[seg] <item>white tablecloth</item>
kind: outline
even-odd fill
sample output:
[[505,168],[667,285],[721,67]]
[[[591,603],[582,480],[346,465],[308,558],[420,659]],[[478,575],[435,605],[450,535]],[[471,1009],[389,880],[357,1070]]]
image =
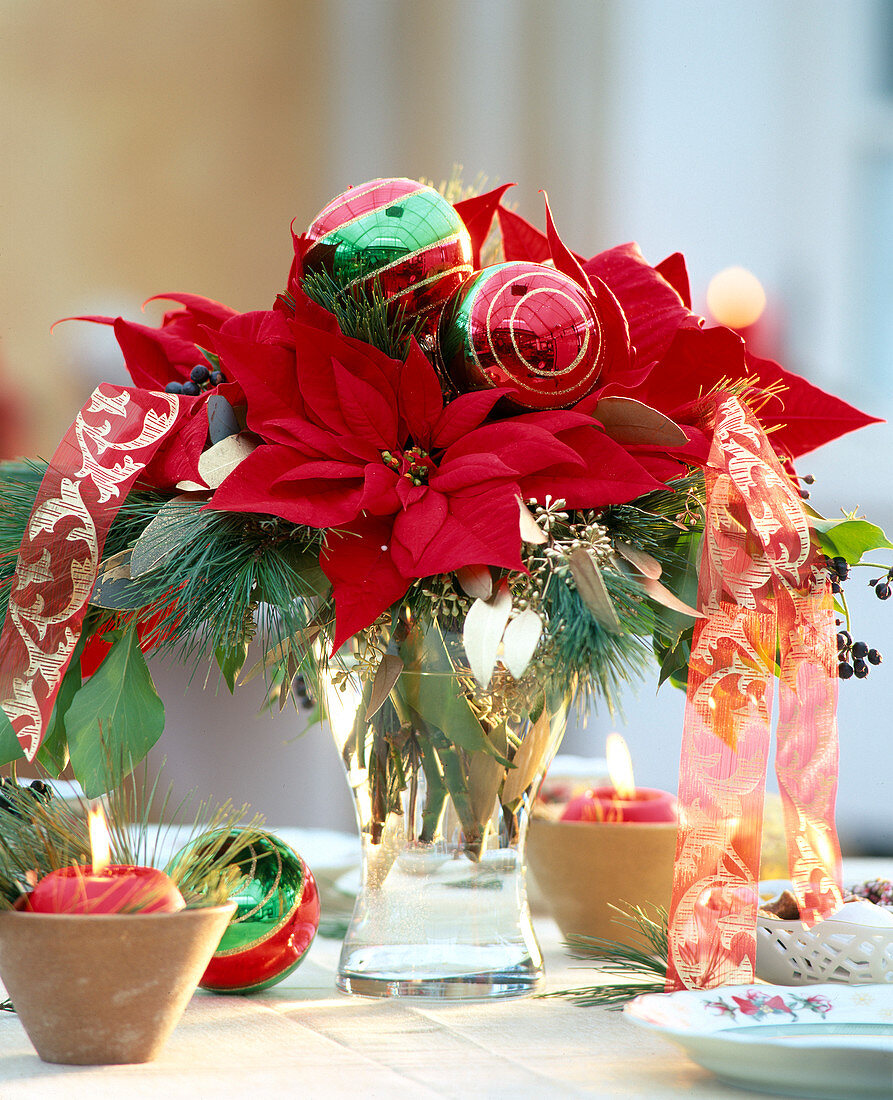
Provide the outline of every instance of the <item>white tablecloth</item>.
[[[252,997],[220,996],[198,991],[157,1062],[134,1066],[66,1067],[40,1062],[15,1015],[0,1012],[0,1100],[81,1100],[164,1100],[270,1096],[271,1100],[350,1098],[452,1098],[633,1097],[645,1098],[684,1097],[745,1100],[758,1094],[724,1086],[661,1037],[633,1026],[616,1011],[577,1007],[562,999],[524,998],[497,1003],[424,1005],[411,1001],[362,999],[337,993],[332,982],[341,946],[336,940],[318,937],[301,966],[281,984]],[[546,958],[549,991],[593,983],[595,972],[564,956],[557,927],[550,919],[540,917],[535,923]],[[314,842],[320,855],[351,853],[351,845],[281,830],[311,860]],[[850,863],[845,870],[852,881],[893,874],[893,860]]]

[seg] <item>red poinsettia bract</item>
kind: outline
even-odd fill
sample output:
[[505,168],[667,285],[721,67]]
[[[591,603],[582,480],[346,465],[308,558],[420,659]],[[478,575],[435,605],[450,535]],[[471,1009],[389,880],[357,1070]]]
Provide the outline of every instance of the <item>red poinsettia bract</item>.
[[[720,384],[731,385],[746,380],[753,389],[773,394],[759,412],[761,422],[771,433],[769,438],[778,453],[793,459],[846,433],[878,421],[772,361],[752,356],[739,334],[721,326],[706,328],[703,319],[693,312],[684,260],[678,252],[654,267],[647,263],[636,244],[618,245],[585,261],[558,245],[562,251],[580,264],[585,275],[603,280],[619,302],[628,322],[634,354],[629,363],[613,363],[585,405],[592,408],[600,396],[630,396],[659,410],[681,425],[689,436],[691,447],[675,453],[682,459],[705,461],[710,443],[699,429],[701,398]],[[506,259],[556,262],[556,236],[547,210],[548,234],[543,233],[511,211],[500,206],[498,216]],[[660,477],[669,476],[663,462],[651,462],[648,448],[633,448],[633,452]]]
[[[126,367],[136,386],[148,390],[164,390],[168,383],[188,381],[193,366],[208,363],[201,349],[208,346],[208,335],[239,314],[229,307],[197,295],[181,293],[154,295],[149,301],[168,300],[177,302],[182,308],[166,311],[158,327],[131,322],[121,317],[94,315],[66,318],[66,320],[81,320],[111,326],[122,352]],[[172,490],[180,480],[200,481],[198,459],[207,441],[207,400],[212,392],[220,392],[235,404],[241,397],[232,386],[224,385],[197,397],[180,396],[180,415],[176,430],[158,451],[144,472],[142,480],[161,490]]]
[[413,580],[475,564],[521,570],[519,499],[552,494],[578,509],[628,501],[661,485],[625,449],[607,437],[590,415],[571,411],[537,412],[486,422],[502,393],[496,390],[461,395],[445,405],[437,373],[414,342],[405,362],[396,361],[364,343],[294,322],[294,351],[235,334],[236,323],[223,327],[213,341],[228,374],[246,394],[248,425],[264,442],[219,486],[209,506],[226,511],[268,513],[327,531],[321,564],[333,585],[336,608],[336,648],[404,595]]

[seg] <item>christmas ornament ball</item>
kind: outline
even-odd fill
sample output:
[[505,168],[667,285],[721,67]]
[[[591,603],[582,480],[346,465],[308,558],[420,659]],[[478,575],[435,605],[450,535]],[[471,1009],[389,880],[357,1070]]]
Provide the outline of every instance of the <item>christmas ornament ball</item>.
[[[301,857],[277,837],[268,833],[233,855],[246,876],[243,884],[231,898],[237,908],[199,984],[204,989],[224,993],[246,993],[264,989],[282,980],[301,963],[316,934],[320,913],[319,894],[313,875]],[[186,857],[202,842],[199,837],[175,857],[175,864]]]
[[554,409],[566,407],[585,397],[595,386],[605,363],[607,348],[605,328],[598,309],[579,283],[548,265],[512,260],[476,271],[443,308],[438,330],[438,354],[441,366],[459,392],[497,387],[509,389],[509,402],[523,409]]
[[423,316],[432,329],[445,301],[472,272],[472,248],[469,234],[455,208],[432,188],[405,178],[375,179],[352,188],[332,200],[316,217],[305,235],[313,243],[303,257],[304,275],[325,271],[339,287],[370,293],[375,287],[408,322]]

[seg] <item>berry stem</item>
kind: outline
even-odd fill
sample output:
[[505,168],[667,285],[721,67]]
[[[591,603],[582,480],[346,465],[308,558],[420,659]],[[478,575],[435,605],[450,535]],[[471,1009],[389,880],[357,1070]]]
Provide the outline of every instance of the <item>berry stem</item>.
[[845,595],[841,587],[841,591],[837,594],[837,602],[839,603],[840,609],[845,619],[845,629],[849,632],[851,632],[851,622],[850,615]]

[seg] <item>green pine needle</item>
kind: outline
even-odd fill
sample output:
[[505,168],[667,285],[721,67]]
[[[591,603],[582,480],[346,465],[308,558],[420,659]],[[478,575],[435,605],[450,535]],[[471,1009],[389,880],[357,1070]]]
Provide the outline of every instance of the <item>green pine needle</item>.
[[311,299],[334,315],[344,335],[372,345],[391,358],[403,360],[407,353],[410,337],[419,336],[424,326],[424,316],[407,321],[399,310],[395,315],[395,307],[384,296],[377,281],[373,281],[369,291],[360,286],[344,288],[327,272],[319,271],[304,276],[302,285],[305,292]]
[[647,993],[664,992],[669,953],[668,942],[668,915],[665,908],[649,905],[650,912],[640,906],[631,906],[626,910],[611,905],[621,916],[617,923],[635,931],[644,943],[640,947],[603,938],[578,935],[569,935],[566,946],[573,958],[589,961],[606,975],[634,980],[623,982],[557,991],[543,996],[566,998],[581,1006],[592,1006],[618,1008],[632,998]]

